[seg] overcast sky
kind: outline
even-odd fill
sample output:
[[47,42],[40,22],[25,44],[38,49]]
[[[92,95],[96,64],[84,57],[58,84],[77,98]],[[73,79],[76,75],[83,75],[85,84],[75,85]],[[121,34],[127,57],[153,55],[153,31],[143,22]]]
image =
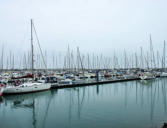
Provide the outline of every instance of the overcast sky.
[[134,52],[139,51],[141,46],[145,49],[149,49],[149,34],[151,34],[153,40],[154,48],[159,49],[161,52],[163,45],[163,40],[167,40],[167,18],[166,14],[167,10],[167,0],[0,0],[0,47],[4,44],[7,51],[12,49],[16,51],[29,49],[30,43],[30,19],[33,18],[35,24],[42,48],[51,51],[67,51],[68,43],[71,49],[75,49],[79,45],[81,52],[90,53],[96,53],[111,54],[114,50],[118,52],[124,49]]

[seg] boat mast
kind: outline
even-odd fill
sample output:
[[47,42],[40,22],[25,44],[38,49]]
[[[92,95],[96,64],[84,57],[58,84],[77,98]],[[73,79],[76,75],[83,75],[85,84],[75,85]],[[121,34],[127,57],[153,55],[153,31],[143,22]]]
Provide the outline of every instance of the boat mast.
[[33,76],[34,72],[34,56],[33,43],[33,20],[31,18],[31,57],[32,61],[31,59],[32,63],[31,65],[32,67],[31,66],[32,74]]
[[138,67],[138,57],[136,51],[135,53],[135,64],[136,70]]
[[2,49],[1,60],[1,70],[3,73],[4,64],[3,66],[4,60],[4,45],[2,45]]
[[152,63],[153,62],[152,57],[152,39],[150,34],[150,55],[151,67],[150,65],[151,69],[153,68]]
[[143,49],[144,48],[140,47],[141,51],[141,57],[140,55],[141,59],[141,69],[145,68],[144,67],[143,54]]
[[165,41],[164,39],[164,43],[163,54],[163,69],[165,72]]

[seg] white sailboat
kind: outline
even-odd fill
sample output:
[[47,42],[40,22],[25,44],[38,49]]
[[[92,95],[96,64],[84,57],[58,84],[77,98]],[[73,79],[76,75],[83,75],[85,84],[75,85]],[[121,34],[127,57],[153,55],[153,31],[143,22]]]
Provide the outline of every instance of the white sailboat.
[[[51,84],[49,83],[45,83],[45,80],[41,81],[35,81],[34,80],[24,83],[21,84],[17,86],[11,85],[13,86],[7,86],[3,89],[2,93],[5,94],[13,94],[28,93],[41,91],[48,90],[51,88]],[[31,54],[32,60],[32,73],[34,76],[34,60],[33,55],[34,57],[33,52],[33,36],[32,32],[33,28],[33,22],[31,19],[31,48],[32,56]]]
[[26,82],[28,83],[24,83],[18,86],[7,86],[7,87],[3,89],[2,93],[5,94],[12,94],[27,93],[36,92],[40,91],[49,90],[51,86],[51,85],[50,83],[38,82]]
[[167,77],[167,72],[162,72],[160,75],[160,77]]
[[142,74],[138,77],[142,80],[146,80],[155,79],[157,77],[155,75],[149,72],[146,72]]

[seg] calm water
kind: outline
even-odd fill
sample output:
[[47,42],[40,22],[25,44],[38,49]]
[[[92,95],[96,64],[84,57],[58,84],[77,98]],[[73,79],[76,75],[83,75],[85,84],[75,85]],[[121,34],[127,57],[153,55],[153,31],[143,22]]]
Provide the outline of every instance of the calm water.
[[3,97],[3,101],[0,102],[0,128],[62,128],[128,128],[160,128],[163,122],[167,122],[167,85],[165,85],[167,78],[163,78],[150,81],[136,81],[95,86],[85,87],[66,89],[54,90],[43,92],[31,94],[8,96]]

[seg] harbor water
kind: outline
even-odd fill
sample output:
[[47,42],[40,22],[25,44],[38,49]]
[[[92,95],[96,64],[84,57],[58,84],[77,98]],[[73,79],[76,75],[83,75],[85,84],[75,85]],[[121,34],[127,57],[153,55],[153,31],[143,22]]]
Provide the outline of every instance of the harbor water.
[[3,96],[0,102],[0,128],[66,128],[160,128],[167,119],[167,78],[158,78],[153,80],[143,81],[139,80],[126,82],[116,83],[101,85],[96,85],[90,86],[61,89],[53,89],[48,91],[28,94],[18,95]]

